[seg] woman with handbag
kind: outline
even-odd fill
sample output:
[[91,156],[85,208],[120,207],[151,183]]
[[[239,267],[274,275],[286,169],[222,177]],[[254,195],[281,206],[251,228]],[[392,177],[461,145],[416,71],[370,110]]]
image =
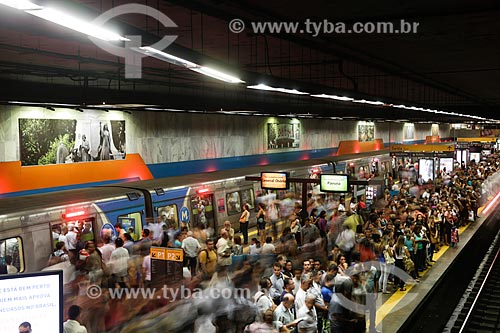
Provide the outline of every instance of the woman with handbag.
[[266,238],[266,213],[264,209],[264,204],[262,203],[258,203],[257,222],[258,231],[260,236],[260,240],[261,244],[265,244]]
[[241,215],[239,220],[240,224],[240,232],[242,233],[244,240],[244,245],[248,245],[248,226],[250,215],[249,207],[248,204],[244,204],[246,205],[243,205],[243,211]]
[[[395,267],[399,268],[400,270],[405,271],[404,258],[407,254],[407,250],[404,244],[404,235],[399,235],[397,242],[393,249],[395,262]],[[400,291],[406,291],[405,284],[406,281],[401,277],[401,271],[397,271],[395,275],[395,286],[398,286],[400,289]]]
[[381,270],[381,274],[379,280],[379,289],[385,294],[390,294],[387,290],[388,279],[390,274],[393,270],[395,262],[393,251],[393,247],[394,243],[393,239],[388,237],[388,235],[384,235],[382,241],[380,245],[381,251],[378,252],[381,253],[380,260]]

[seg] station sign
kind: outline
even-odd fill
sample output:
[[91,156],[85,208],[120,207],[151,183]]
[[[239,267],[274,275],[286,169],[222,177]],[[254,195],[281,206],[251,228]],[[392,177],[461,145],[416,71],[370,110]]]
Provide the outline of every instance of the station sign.
[[166,260],[170,261],[183,262],[183,256],[184,254],[182,249],[175,249],[167,248],[169,249],[165,249],[166,259]]
[[390,144],[390,153],[407,152],[454,152],[455,148],[453,144],[437,144],[415,145],[393,144]]
[[329,192],[344,193],[348,192],[349,188],[349,183],[348,179],[349,179],[348,175],[344,174],[321,174],[320,177],[320,190],[323,192]]
[[495,143],[496,141],[496,137],[477,137],[473,138],[457,138],[457,142],[478,142],[476,143],[483,142],[491,142]]
[[289,188],[289,172],[261,172],[261,189],[278,190],[285,190]]
[[183,276],[183,263],[184,257],[183,250],[179,249],[159,247],[150,247],[152,283],[159,285],[182,280]]

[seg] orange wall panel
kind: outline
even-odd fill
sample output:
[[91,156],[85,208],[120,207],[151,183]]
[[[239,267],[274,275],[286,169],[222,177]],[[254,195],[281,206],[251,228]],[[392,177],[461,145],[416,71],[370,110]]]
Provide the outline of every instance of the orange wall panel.
[[22,166],[20,161],[0,163],[0,193],[16,192],[36,189],[89,183],[137,177],[143,180],[152,179],[153,177],[148,168],[139,154],[127,154],[126,160],[117,160],[93,162],[86,162],[67,164],[59,164],[40,166]]
[[357,140],[342,141],[340,142],[337,154],[338,156],[343,155],[354,154],[372,151],[375,151],[384,149],[384,144],[382,139],[375,139],[377,140],[366,142],[360,142]]

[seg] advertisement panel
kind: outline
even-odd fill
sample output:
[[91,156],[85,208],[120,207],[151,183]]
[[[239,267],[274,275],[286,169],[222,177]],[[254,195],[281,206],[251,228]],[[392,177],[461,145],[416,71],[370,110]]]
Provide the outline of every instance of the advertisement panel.
[[63,332],[63,290],[62,271],[47,271],[45,272],[10,275],[0,275],[0,289],[1,293],[0,302],[0,332],[18,332],[21,324],[25,327],[31,326],[32,332]]

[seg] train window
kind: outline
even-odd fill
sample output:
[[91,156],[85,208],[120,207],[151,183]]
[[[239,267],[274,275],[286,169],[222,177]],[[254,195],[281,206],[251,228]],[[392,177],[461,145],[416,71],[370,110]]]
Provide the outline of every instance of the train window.
[[235,191],[235,192],[228,193],[226,194],[227,212],[228,215],[232,215],[237,214],[242,212],[240,196],[239,192]]
[[24,271],[24,263],[22,247],[22,241],[20,237],[11,238],[0,240],[0,264],[7,265],[7,273],[12,274]]
[[158,215],[160,219],[160,221],[165,223],[168,226],[174,226],[176,229],[178,226],[178,216],[177,207],[174,203],[174,205],[170,205],[159,207],[158,208]]
[[240,191],[241,203],[244,204],[248,204],[248,205],[250,209],[254,209],[254,203],[255,201],[253,189],[245,189],[247,190],[242,190]]
[[[134,241],[136,241],[140,239],[142,235],[142,216],[141,212],[136,212],[134,213],[126,214],[118,216],[118,221],[121,221],[123,229],[131,235]],[[133,230],[130,229],[132,228]]]

